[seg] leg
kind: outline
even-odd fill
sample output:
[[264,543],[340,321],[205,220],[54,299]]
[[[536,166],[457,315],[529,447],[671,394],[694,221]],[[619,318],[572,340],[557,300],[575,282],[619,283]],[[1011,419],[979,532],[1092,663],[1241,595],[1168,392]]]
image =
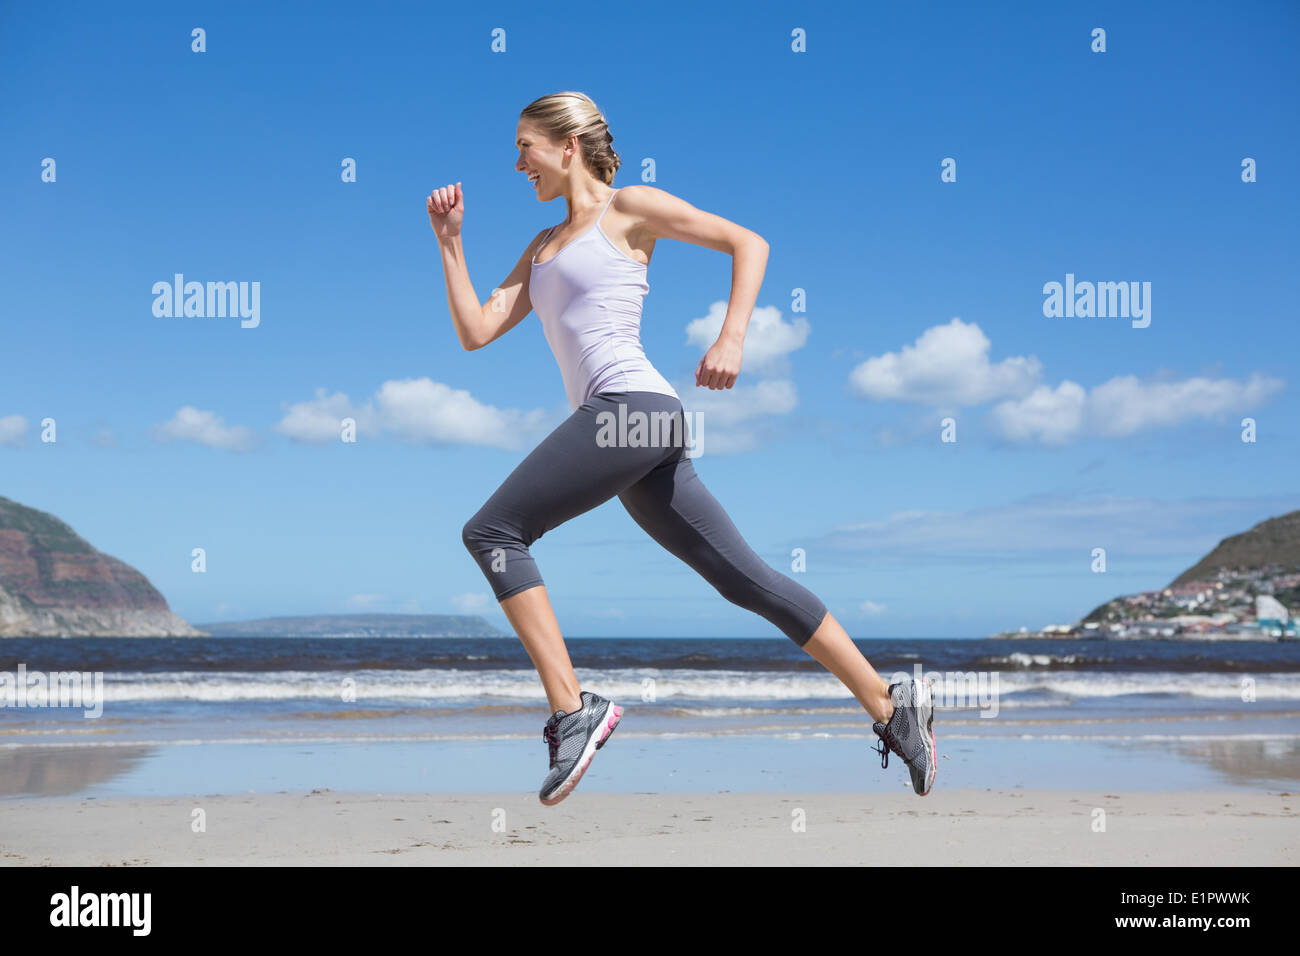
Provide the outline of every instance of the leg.
[[848,687],[874,720],[887,724],[893,713],[894,705],[888,694],[888,686],[851,640],[837,620],[828,612],[822,624],[804,646],[804,650],[821,663]]
[[462,529],[462,540],[483,571],[503,609],[539,673],[552,710],[571,712],[580,708],[579,685],[541,577],[528,547],[546,532],[608,500],[640,478],[674,450],[661,447],[630,444],[598,444],[602,412],[617,415],[619,402],[628,402],[638,409],[681,407],[671,397],[642,393],[601,393],[582,405],[533,450]]
[[551,711],[561,710],[571,713],[581,708],[580,686],[544,585],[539,584],[508,597],[499,603],[523,644],[542,681]]
[[690,459],[682,454],[662,463],[618,497],[635,521],[664,547],[698,572],[727,600],[763,616],[837,676],[850,689],[874,719],[887,721],[893,710],[886,685],[813,592],[767,565],[747,544],[727,514],[699,478]]

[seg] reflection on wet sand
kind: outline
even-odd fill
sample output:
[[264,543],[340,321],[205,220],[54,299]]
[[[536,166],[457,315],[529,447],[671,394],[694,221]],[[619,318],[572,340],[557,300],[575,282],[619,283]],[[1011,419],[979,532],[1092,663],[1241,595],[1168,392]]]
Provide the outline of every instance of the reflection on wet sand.
[[1144,747],[1171,750],[1179,756],[1211,768],[1221,774],[1226,783],[1240,784],[1246,781],[1300,781],[1300,743],[1293,739],[1246,740],[1239,739],[1219,740],[1184,740],[1175,741],[1133,741]]
[[0,796],[58,796],[79,793],[92,785],[112,780],[132,770],[158,748],[123,746],[119,747],[68,747],[46,748],[39,747],[0,750]]

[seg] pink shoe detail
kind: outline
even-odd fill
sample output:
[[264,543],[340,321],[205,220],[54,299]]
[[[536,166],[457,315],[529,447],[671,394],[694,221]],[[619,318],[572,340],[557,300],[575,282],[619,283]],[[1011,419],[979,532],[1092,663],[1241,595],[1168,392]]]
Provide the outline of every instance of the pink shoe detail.
[[611,709],[611,713],[601,737],[602,742],[609,736],[621,718],[623,710],[621,706],[616,705]]

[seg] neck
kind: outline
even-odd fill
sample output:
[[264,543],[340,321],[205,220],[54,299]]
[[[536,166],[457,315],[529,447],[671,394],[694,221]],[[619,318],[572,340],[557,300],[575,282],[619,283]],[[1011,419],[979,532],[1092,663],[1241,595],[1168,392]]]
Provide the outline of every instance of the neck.
[[566,193],[565,197],[568,210],[568,215],[564,225],[574,224],[578,218],[585,218],[588,211],[600,208],[606,202],[613,191],[614,187],[592,181],[576,188],[572,194]]

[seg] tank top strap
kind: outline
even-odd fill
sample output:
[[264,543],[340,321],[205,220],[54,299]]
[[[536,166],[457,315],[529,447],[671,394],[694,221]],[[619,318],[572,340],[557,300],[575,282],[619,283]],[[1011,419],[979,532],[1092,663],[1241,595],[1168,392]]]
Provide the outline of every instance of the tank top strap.
[[612,191],[606,204],[596,222],[597,226],[603,218],[603,216],[612,202],[614,197],[619,190],[618,187]]
[[531,262],[536,266],[536,257],[545,246],[549,240],[550,236],[554,230],[555,226],[551,226],[547,231],[535,247],[534,252],[531,258]]

